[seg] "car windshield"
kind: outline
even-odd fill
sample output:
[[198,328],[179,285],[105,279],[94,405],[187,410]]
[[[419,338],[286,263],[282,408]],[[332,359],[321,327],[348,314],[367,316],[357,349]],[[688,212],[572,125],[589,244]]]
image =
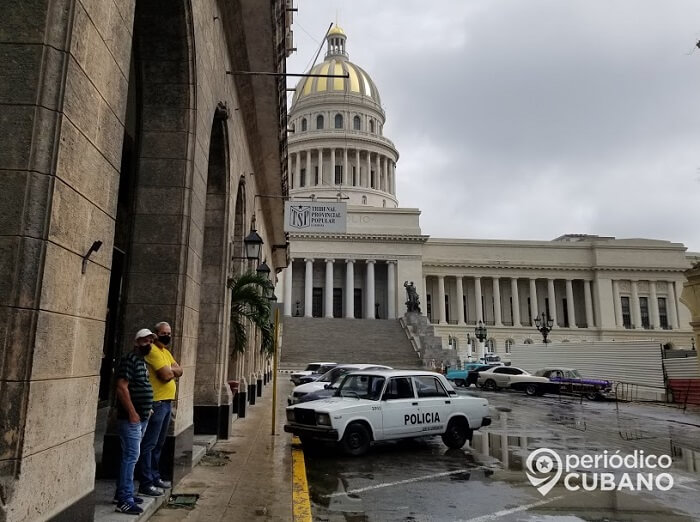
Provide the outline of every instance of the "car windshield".
[[570,375],[575,378],[582,378],[581,374],[575,369],[569,371]]
[[351,370],[350,368],[339,368],[337,367],[325,373],[322,377],[318,379],[318,382],[326,382],[335,383],[339,381],[343,376]]
[[336,394],[337,396],[346,397],[352,397],[371,400],[378,401],[381,395],[384,385],[385,378],[381,376],[356,374],[347,375],[341,384]]
[[310,364],[306,367],[305,371],[311,371],[313,372],[317,370],[320,366],[320,364]]

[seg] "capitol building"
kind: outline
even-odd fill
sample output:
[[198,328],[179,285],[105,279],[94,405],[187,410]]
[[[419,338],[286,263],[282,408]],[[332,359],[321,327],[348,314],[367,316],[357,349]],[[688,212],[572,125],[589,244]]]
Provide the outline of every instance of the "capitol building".
[[346,233],[290,233],[290,263],[282,273],[279,288],[285,316],[337,318],[395,319],[406,313],[404,282],[414,282],[423,310],[446,349],[473,344],[474,327],[482,320],[488,329],[487,350],[506,355],[513,344],[542,342],[534,321],[544,313],[555,323],[549,338],[556,341],[656,340],[669,349],[691,347],[690,311],[678,299],[692,258],[683,244],[651,239],[627,239],[572,233],[547,241],[450,239],[429,237],[420,231],[420,209],[400,207],[395,188],[400,181],[399,153],[391,140],[384,135],[385,114],[378,89],[367,71],[349,60],[347,34],[336,25],[328,33],[325,60],[314,66],[296,87],[289,115],[289,145],[290,200],[344,201],[348,204]]

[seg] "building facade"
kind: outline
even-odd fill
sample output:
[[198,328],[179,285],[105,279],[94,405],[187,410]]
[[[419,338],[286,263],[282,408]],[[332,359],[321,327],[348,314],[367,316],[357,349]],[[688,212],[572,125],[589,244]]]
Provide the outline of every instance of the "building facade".
[[570,234],[551,241],[510,241],[431,238],[421,233],[418,209],[401,208],[396,197],[398,151],[382,131],[386,119],[377,87],[366,71],[349,61],[347,35],[335,25],[328,34],[325,61],[311,68],[311,74],[338,74],[348,78],[304,78],[297,85],[289,117],[295,131],[289,140],[290,198],[300,200],[334,199],[348,202],[347,230],[346,234],[290,233],[290,266],[285,270],[280,290],[286,316],[394,319],[405,313],[405,282],[413,282],[419,294],[423,313],[427,315],[446,348],[458,349],[474,345],[474,327],[483,320],[488,330],[487,349],[505,355],[513,343],[541,342],[534,320],[543,313],[554,322],[550,340],[567,341],[654,339],[670,348],[691,346],[690,314],[678,300],[690,258],[682,244],[659,240],[629,239]]
[[[59,0],[48,2],[11,2],[4,4],[0,58],[5,74],[0,81],[0,371],[0,521],[92,519],[96,471],[115,473],[105,462],[116,446],[107,415],[113,400],[113,371],[121,354],[132,348],[134,332],[163,320],[173,327],[173,354],[184,370],[174,407],[175,414],[163,457],[176,483],[189,468],[194,432],[230,435],[232,396],[227,380],[251,381],[267,368],[267,362],[253,342],[239,355],[229,343],[228,279],[257,266],[257,261],[243,261],[243,240],[254,224],[264,241],[262,257],[274,272],[287,264],[282,199],[287,194],[286,95],[283,77],[243,75],[239,72],[263,71],[283,73],[291,36],[286,1],[126,0],[103,2]],[[274,195],[281,199],[255,197],[259,194]]]

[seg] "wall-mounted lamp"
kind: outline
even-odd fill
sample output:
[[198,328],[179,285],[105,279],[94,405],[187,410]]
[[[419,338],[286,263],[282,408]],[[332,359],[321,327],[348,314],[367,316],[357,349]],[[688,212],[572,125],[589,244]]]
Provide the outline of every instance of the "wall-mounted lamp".
[[247,259],[259,259],[261,248],[263,244],[263,240],[257,232],[255,226],[255,219],[253,218],[251,225],[251,231],[248,236],[244,239],[244,243],[246,251],[246,255]]
[[89,258],[93,252],[99,251],[102,245],[102,241],[94,241],[88,251],[83,257],[81,273],[84,274],[86,273],[87,263]]

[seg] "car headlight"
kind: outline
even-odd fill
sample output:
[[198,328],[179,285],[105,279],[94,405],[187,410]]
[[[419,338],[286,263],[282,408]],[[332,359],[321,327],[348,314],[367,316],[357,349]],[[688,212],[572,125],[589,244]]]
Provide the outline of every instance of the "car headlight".
[[287,409],[286,412],[286,416],[287,420],[291,422],[295,420],[295,416],[294,411],[293,409]]
[[330,426],[331,424],[331,420],[329,414],[325,413],[317,413],[316,416],[316,423],[319,425]]

